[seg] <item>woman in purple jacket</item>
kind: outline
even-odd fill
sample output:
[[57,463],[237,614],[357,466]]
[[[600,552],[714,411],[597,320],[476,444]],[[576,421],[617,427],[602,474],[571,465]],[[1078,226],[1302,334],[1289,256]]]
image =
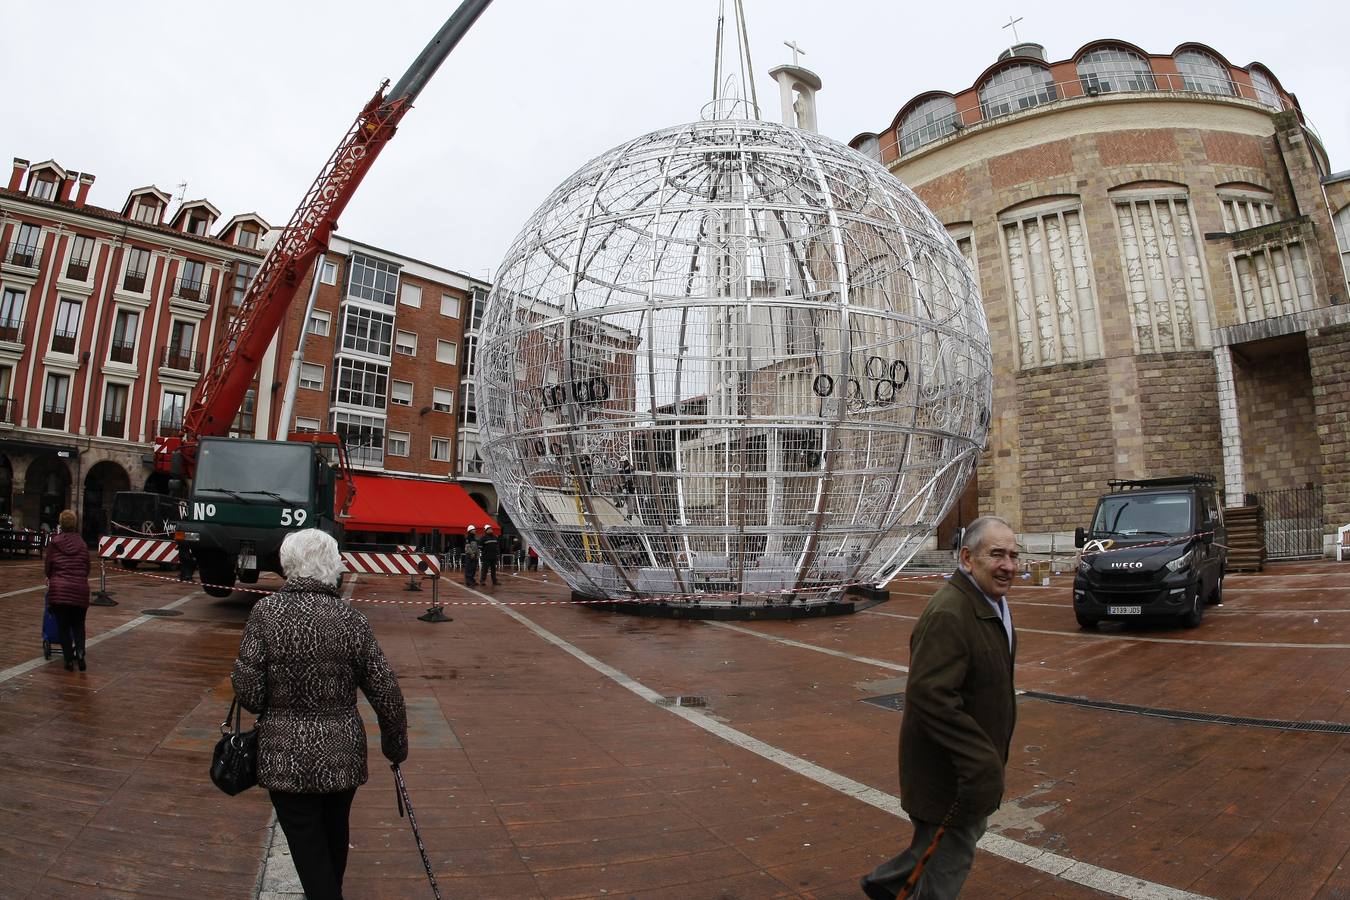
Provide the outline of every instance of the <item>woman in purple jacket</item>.
[[85,620],[90,601],[89,577],[90,569],[89,553],[84,541],[77,532],[77,519],[73,509],[60,512],[58,533],[49,540],[46,551],[44,568],[48,586],[47,601],[56,620],[66,670],[72,670],[77,661],[80,671],[86,671],[85,644]]

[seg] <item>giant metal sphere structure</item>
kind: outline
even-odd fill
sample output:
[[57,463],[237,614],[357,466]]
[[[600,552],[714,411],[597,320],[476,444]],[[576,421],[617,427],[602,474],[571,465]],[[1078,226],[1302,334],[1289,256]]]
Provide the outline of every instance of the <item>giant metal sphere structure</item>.
[[990,415],[992,353],[977,284],[954,242],[912,192],[867,157],[819,135],[763,121],[720,119],[650,133],[594,159],[556,189],[520,232],[500,268],[482,320],[477,372],[484,461],[511,518],[544,560],[582,594],[615,600],[659,597],[677,603],[824,603],[852,584],[885,584],[920,547],[966,484],[985,441]]

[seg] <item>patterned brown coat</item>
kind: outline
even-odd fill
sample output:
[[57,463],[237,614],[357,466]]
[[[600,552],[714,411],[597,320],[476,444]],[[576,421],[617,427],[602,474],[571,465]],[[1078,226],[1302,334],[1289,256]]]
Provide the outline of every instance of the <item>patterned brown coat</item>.
[[396,764],[408,758],[408,746],[405,704],[399,685],[364,615],[348,606],[332,586],[307,578],[290,579],[281,590],[258,602],[249,616],[232,674],[234,689],[244,707],[260,715],[258,782],[263,788],[294,793],[329,793],[358,787],[368,779],[365,730],[356,705],[356,688],[362,689],[379,719],[383,755]]

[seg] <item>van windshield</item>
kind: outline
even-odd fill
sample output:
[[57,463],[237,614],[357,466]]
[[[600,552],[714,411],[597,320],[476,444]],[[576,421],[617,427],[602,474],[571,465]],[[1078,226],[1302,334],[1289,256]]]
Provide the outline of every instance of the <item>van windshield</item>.
[[1153,494],[1127,494],[1105,498],[1100,503],[1093,523],[1092,532],[1097,535],[1156,535],[1183,536],[1192,532],[1192,496],[1187,493],[1157,493]]

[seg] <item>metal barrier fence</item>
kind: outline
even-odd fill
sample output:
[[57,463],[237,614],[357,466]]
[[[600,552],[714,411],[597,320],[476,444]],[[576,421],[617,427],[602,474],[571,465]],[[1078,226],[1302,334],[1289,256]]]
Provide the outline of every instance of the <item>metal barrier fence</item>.
[[1268,559],[1294,559],[1317,558],[1323,556],[1323,494],[1320,485],[1305,488],[1260,492],[1255,495],[1264,512],[1266,554]]

